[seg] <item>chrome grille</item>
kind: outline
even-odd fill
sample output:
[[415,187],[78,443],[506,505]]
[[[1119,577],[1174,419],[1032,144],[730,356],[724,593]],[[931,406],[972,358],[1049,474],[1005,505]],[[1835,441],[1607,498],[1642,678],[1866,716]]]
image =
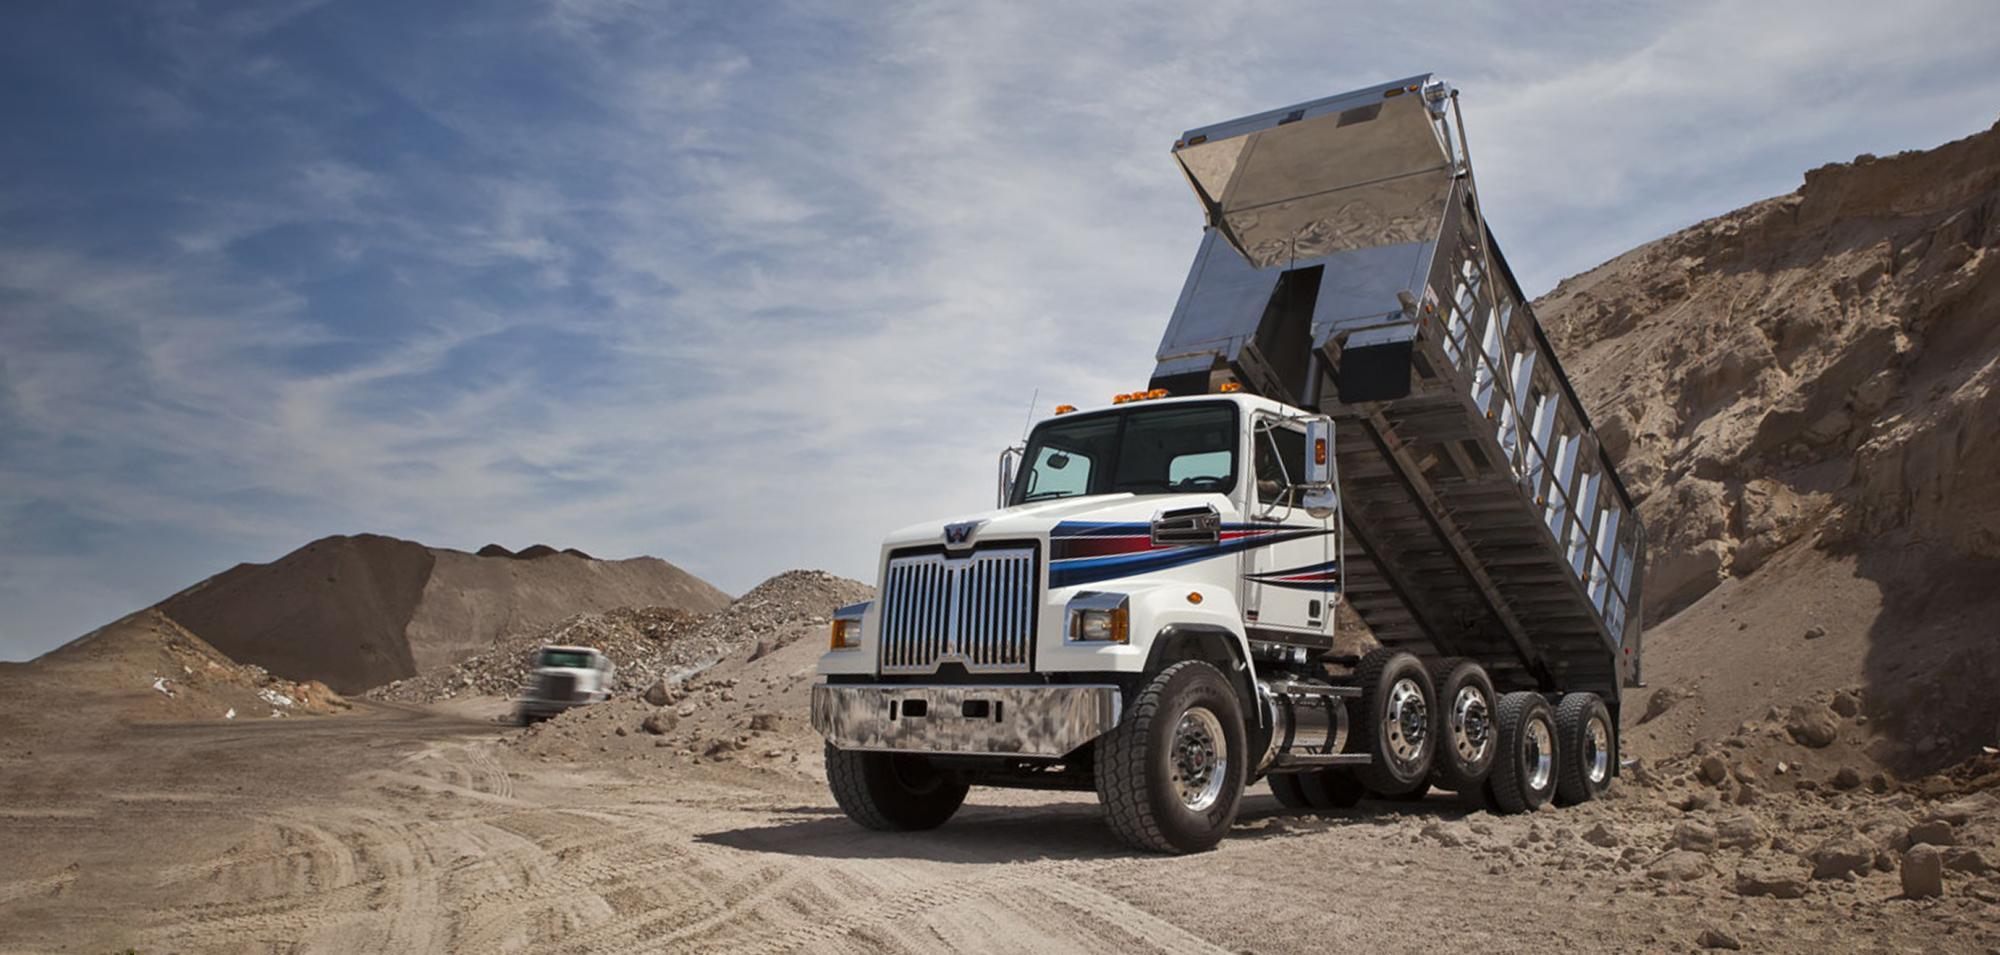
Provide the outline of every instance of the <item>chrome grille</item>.
[[568,702],[573,701],[576,695],[576,678],[574,674],[558,673],[546,673],[541,675],[540,684],[540,695],[543,700]]
[[950,557],[937,553],[896,556],[889,561],[881,593],[882,604],[880,669],[884,673],[932,673],[944,662],[961,662],[969,672],[1023,672],[1030,669],[1037,603],[1036,554],[1031,547],[996,547],[978,550],[968,557]]

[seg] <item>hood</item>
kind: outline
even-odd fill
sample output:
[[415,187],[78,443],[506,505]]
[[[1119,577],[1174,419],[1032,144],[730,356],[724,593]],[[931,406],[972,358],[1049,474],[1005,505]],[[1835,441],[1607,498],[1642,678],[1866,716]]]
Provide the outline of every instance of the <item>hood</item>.
[[968,541],[951,545],[958,548],[988,540],[1046,538],[1057,524],[1067,522],[1150,522],[1159,511],[1211,504],[1225,521],[1234,519],[1236,509],[1228,496],[1218,493],[1137,495],[1126,492],[1040,501],[913,524],[893,532],[884,543],[890,548],[946,544],[946,526],[975,524]]

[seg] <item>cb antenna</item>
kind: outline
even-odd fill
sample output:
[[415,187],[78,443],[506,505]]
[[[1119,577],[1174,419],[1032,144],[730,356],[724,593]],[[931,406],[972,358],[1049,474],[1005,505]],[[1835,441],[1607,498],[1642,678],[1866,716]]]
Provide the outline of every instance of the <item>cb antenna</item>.
[[1039,393],[1039,389],[1035,388],[1031,396],[1031,399],[1022,435],[1022,443],[1025,444],[1028,434],[1032,427],[1035,409],[1038,402]]

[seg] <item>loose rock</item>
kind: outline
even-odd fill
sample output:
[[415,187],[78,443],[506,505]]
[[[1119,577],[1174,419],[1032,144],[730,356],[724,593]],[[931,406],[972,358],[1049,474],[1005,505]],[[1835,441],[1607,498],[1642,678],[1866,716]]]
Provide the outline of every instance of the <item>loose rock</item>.
[[1697,938],[1697,944],[1706,949],[1741,950],[1741,945],[1738,939],[1731,935],[1713,927],[1704,928]]
[[1703,853],[1715,852],[1718,835],[1715,829],[1697,820],[1687,819],[1677,823],[1670,840],[1670,844],[1677,849]]
[[1656,881],[1692,881],[1707,875],[1711,870],[1706,857],[1702,853],[1677,849],[1667,853],[1647,868],[1647,877]]
[[1952,826],[1949,822],[1939,819],[1935,819],[1910,827],[1907,833],[1907,843],[1911,845],[1926,844],[1937,846],[1952,846],[1956,841]]
[[1831,744],[1837,739],[1837,728],[1831,713],[1822,707],[1793,706],[1785,724],[1786,733],[1797,743],[1812,748],[1822,748]]
[[1863,871],[1872,865],[1876,848],[1852,833],[1832,838],[1818,845],[1807,853],[1807,859],[1813,864],[1812,877],[1819,880],[1836,879],[1849,874]]
[[1943,894],[1943,855],[1937,847],[1929,845],[1917,845],[1903,855],[1901,870],[1901,879],[1905,897],[1912,898],[1923,898],[1936,897]]
[[1739,868],[1734,889],[1738,895],[1753,897],[1769,897],[1781,899],[1798,899],[1806,895],[1807,881],[1803,873],[1794,868],[1782,868],[1769,865],[1758,865]]

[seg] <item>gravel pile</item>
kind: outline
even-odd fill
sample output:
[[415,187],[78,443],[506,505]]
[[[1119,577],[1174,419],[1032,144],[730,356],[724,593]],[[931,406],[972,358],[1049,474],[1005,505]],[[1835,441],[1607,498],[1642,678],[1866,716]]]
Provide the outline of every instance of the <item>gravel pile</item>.
[[818,571],[790,571],[771,578],[716,613],[696,615],[668,607],[621,608],[599,613],[577,614],[546,630],[502,639],[493,648],[464,659],[448,669],[390,683],[367,692],[368,698],[408,702],[433,702],[471,695],[512,696],[526,682],[540,647],[551,644],[593,647],[607,654],[618,668],[612,688],[613,696],[633,695],[663,678],[675,683],[735,652],[765,653],[799,636],[802,626],[828,623],[835,607],[869,598],[873,591],[863,584]]

